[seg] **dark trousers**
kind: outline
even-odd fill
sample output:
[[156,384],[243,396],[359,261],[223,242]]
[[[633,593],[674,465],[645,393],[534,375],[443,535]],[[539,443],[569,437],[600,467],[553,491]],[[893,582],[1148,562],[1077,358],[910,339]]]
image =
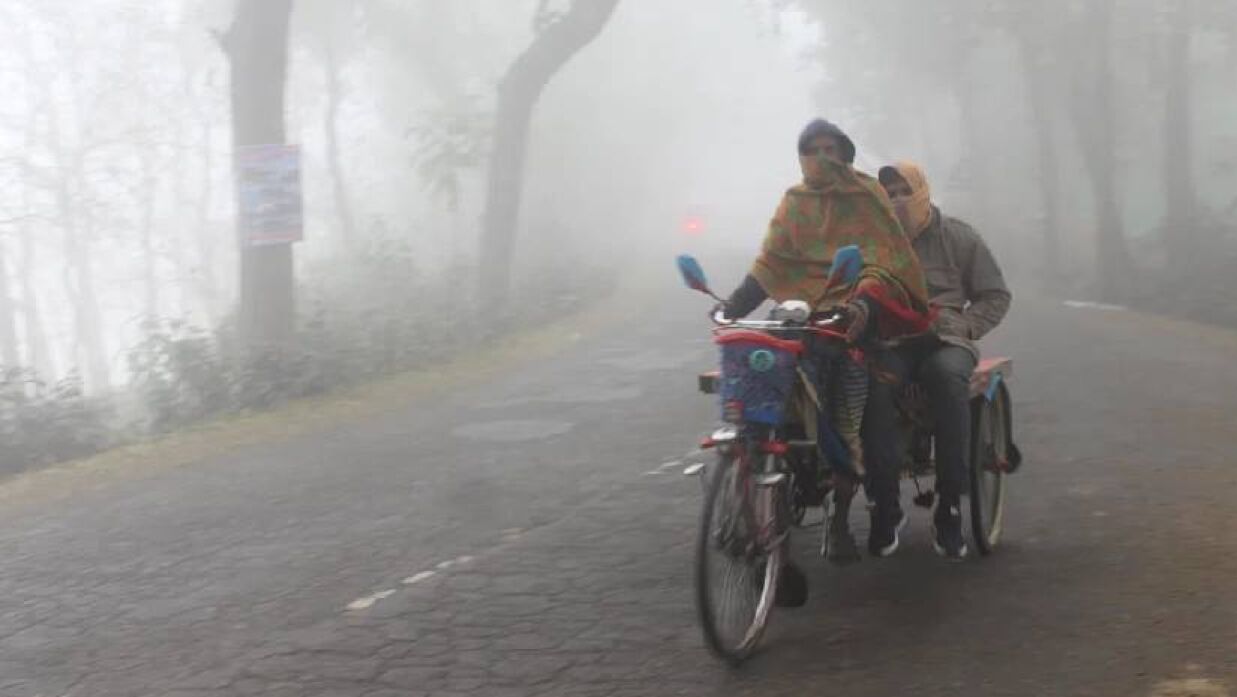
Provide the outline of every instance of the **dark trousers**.
[[908,379],[918,381],[925,388],[935,428],[937,491],[945,505],[956,505],[967,486],[971,432],[970,398],[969,385],[976,362],[972,354],[966,349],[932,340],[920,342],[881,352],[871,357],[874,367],[864,419],[863,437],[868,468],[867,495],[880,506],[895,504],[898,499],[900,477],[906,450],[897,410],[897,400]]

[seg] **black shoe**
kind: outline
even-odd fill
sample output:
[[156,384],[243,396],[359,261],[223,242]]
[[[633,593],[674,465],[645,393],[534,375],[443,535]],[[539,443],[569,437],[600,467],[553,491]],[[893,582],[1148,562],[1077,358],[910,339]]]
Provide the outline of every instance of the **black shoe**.
[[779,578],[775,596],[775,606],[785,608],[797,608],[806,604],[808,597],[808,584],[805,574],[792,562],[787,561],[783,567]]
[[963,532],[962,515],[959,506],[955,504],[947,504],[942,501],[938,506],[934,514],[933,533],[933,544],[937,553],[950,560],[959,561],[965,558],[969,552]]
[[868,544],[870,554],[875,557],[889,557],[899,548],[899,534],[909,519],[897,504],[888,506],[876,506],[871,513],[871,526]]

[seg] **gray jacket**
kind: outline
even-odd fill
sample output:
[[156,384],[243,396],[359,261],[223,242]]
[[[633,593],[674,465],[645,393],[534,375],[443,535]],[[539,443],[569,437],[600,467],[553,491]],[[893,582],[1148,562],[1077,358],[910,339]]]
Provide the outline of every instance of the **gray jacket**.
[[1000,269],[986,244],[977,232],[967,223],[943,214],[934,208],[932,224],[915,238],[913,245],[923,268],[931,302],[938,307],[940,314],[933,329],[946,342],[966,348],[978,359],[980,354],[976,342],[998,325],[1007,313],[1012,298]]

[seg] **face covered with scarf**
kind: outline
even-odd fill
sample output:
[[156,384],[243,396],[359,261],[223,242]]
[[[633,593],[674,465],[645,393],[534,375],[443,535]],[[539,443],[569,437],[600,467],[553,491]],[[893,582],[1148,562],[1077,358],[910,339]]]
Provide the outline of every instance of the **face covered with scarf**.
[[903,228],[912,240],[930,226],[933,215],[930,187],[922,170],[918,165],[908,161],[903,161],[880,169],[879,176],[880,182],[888,194]]
[[[779,302],[794,299],[807,301],[819,311],[843,304],[861,292],[885,306],[895,310],[890,316],[898,317],[901,310],[913,323],[928,314],[927,292],[919,262],[894,214],[888,197],[875,179],[852,168],[854,145],[840,130],[827,122],[819,121],[809,125],[800,139],[799,149],[804,181],[786,192],[770,224],[761,253],[750,272],[770,297]],[[838,248],[856,245],[863,255],[864,267],[857,282],[848,286],[827,286],[831,261]],[[896,327],[882,334],[900,333]]]

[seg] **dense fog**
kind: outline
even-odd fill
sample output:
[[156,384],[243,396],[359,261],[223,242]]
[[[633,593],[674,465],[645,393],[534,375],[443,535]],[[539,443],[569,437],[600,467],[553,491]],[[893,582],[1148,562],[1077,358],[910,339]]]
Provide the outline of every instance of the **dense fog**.
[[[941,207],[973,223],[991,244],[1017,290],[1179,311],[1209,321],[1237,323],[1225,277],[1237,255],[1237,97],[1237,5],[1223,0],[972,0],[853,2],[838,0],[240,0],[9,0],[0,4],[0,183],[0,359],[8,470],[84,453],[127,438],[425,365],[525,324],[538,322],[670,271],[669,257],[680,250],[733,259],[755,252],[780,193],[799,179],[795,135],[810,118],[824,115],[851,134],[866,172],[901,158],[922,163]],[[238,160],[247,147],[285,145],[300,183],[294,240],[254,247],[238,212]]]

